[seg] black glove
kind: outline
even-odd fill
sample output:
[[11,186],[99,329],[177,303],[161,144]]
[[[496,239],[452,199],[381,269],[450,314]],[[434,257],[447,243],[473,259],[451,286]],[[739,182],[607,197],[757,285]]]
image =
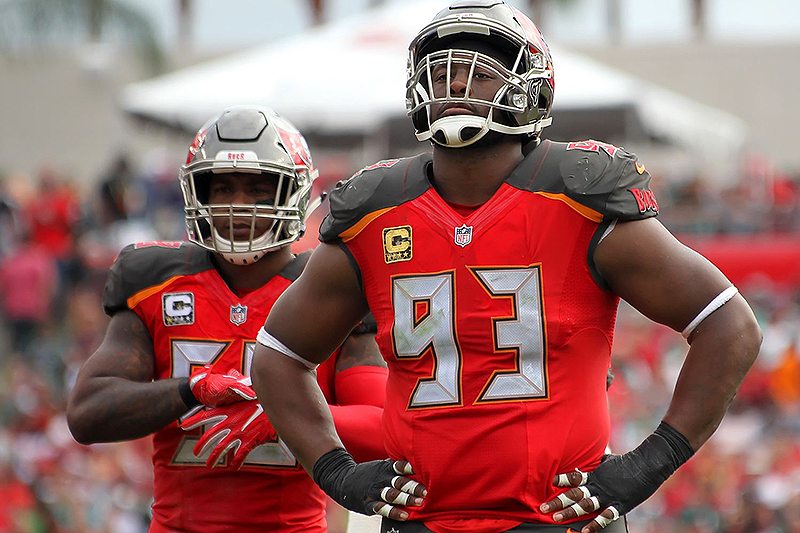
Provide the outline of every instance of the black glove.
[[561,487],[576,487],[543,504],[541,510],[548,513],[558,512],[561,516],[557,521],[569,520],[601,509],[601,515],[594,519],[601,528],[633,509],[652,495],[670,475],[693,455],[694,451],[685,437],[663,421],[656,430],[635,449],[625,454],[606,456],[598,468],[588,474],[578,471],[558,475],[554,484]]
[[378,514],[395,519],[403,519],[401,508],[407,505],[420,505],[425,491],[420,484],[403,475],[413,473],[409,464],[405,461],[379,460],[362,463],[356,463],[348,452],[342,448],[335,448],[319,458],[313,466],[313,479],[333,500],[349,510],[367,515]]
[[593,496],[598,498],[599,508],[604,509],[612,505],[622,515],[630,511],[648,498],[684,463],[692,456],[694,452],[685,437],[663,421],[657,429],[636,448],[626,454],[610,456],[589,474],[585,486]]

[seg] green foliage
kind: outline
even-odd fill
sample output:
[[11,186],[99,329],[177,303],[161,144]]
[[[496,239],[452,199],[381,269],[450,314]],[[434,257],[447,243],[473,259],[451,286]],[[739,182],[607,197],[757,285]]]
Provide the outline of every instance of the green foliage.
[[154,26],[146,15],[135,9],[114,0],[0,0],[0,54],[9,55],[26,51],[48,51],[95,42],[105,42],[134,49],[149,68],[155,72],[161,71],[164,65],[164,55],[156,37]]

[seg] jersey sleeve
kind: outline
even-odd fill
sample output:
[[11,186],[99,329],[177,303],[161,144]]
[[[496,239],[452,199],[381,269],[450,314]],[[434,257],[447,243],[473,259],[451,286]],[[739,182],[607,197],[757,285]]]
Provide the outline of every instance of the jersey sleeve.
[[[657,216],[660,211],[654,195],[650,188],[651,176],[635,155],[620,148],[600,142],[597,151],[585,151],[578,148],[568,148],[580,143],[569,143],[560,167],[560,175],[565,187],[565,193],[574,200],[601,213],[604,220],[637,220]],[[591,146],[595,141],[583,141]]]
[[149,290],[159,287],[178,276],[195,273],[212,267],[207,254],[200,248],[180,242],[133,243],[122,249],[109,271],[103,293],[102,300],[103,309],[110,317],[121,310],[133,308],[137,298],[145,296]]
[[386,383],[388,376],[388,369],[380,366],[361,365],[341,370],[335,374],[335,390],[338,405],[369,405],[384,408]]
[[581,213],[597,222],[615,220],[636,220],[657,216],[659,212],[658,204],[650,187],[651,176],[635,155],[622,148],[598,141],[588,140],[576,142],[564,143],[545,141],[526,156],[526,161],[509,177],[509,183],[514,186],[535,192],[560,198],[572,205],[580,206]]
[[112,316],[119,311],[128,308],[128,299],[134,291],[129,281],[131,272],[130,271],[131,264],[136,262],[131,260],[134,252],[134,245],[131,244],[122,249],[110,269],[107,278],[102,298],[103,309],[107,315]]
[[329,196],[330,211],[321,224],[319,238],[321,242],[333,244],[348,240],[354,236],[372,220],[389,210],[424,193],[430,186],[425,176],[425,170],[430,159],[430,154],[423,154],[410,158],[386,160],[367,167],[359,171],[347,180],[338,183]]
[[653,217],[659,215],[659,207],[654,194],[650,187],[651,177],[645,168],[638,160],[634,154],[627,154],[631,158],[621,168],[617,182],[607,200],[604,212],[606,218],[610,218],[622,220],[635,220]]
[[331,405],[330,408],[336,430],[346,448],[353,456],[357,462],[385,459],[388,455],[385,450],[383,440],[382,421],[383,409],[372,405],[357,405],[339,406]]

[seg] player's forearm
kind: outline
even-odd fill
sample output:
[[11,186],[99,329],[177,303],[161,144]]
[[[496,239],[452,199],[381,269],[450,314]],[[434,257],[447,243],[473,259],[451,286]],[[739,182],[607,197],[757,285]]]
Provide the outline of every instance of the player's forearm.
[[757,356],[761,341],[761,332],[749,307],[739,296],[701,323],[692,338],[692,344],[678,379],[672,401],[664,420],[684,435],[696,451],[711,436],[718,426],[744,377]]
[[329,408],[316,380],[315,373],[293,360],[258,343],[255,351],[252,367],[252,381],[259,400],[273,425],[281,437],[307,472],[311,473],[314,464],[319,457],[342,444],[336,433]]
[[187,378],[163,380],[152,382],[137,382],[117,377],[97,377],[90,380],[84,391],[76,391],[70,401],[67,411],[67,418],[70,430],[77,441],[84,444],[135,439],[148,435],[162,428],[189,410],[178,391],[178,384]]

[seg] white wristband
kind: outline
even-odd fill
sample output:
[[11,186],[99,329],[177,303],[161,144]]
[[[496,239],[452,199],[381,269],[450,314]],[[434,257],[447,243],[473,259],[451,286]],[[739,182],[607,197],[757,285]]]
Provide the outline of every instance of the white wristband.
[[724,290],[707,305],[686,327],[682,332],[682,336],[687,339],[698,325],[706,318],[715,311],[721,307],[731,299],[734,295],[738,293],[738,289],[734,286],[730,286]]
[[269,333],[262,327],[257,336],[257,341],[265,346],[270,348],[300,363],[310,370],[316,369],[318,365],[300,356],[290,349]]

